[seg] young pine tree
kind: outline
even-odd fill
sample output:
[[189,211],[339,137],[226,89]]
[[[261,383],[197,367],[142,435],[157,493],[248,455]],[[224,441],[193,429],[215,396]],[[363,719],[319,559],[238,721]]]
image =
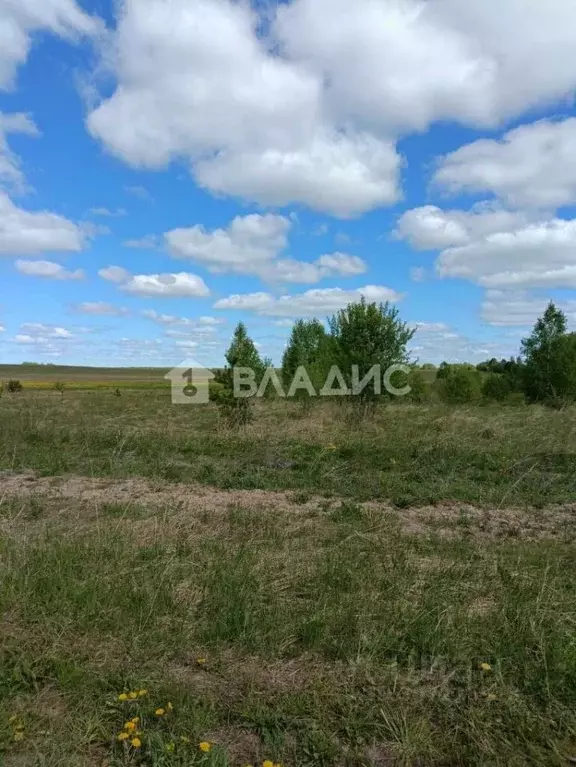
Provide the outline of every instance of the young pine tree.
[[222,387],[217,394],[217,402],[222,413],[230,424],[234,426],[242,425],[249,422],[252,417],[250,405],[248,398],[234,396],[234,368],[248,368],[254,370],[256,383],[259,384],[265,371],[265,366],[252,339],[248,335],[245,323],[239,322],[235,329],[231,343],[225,355],[227,364],[218,380]]
[[[322,323],[316,319],[307,320],[299,319],[294,324],[282,361],[282,375],[284,387],[288,390],[299,367],[304,367],[308,376],[316,391],[322,387],[331,364],[330,346],[331,340]],[[296,394],[297,398],[308,403],[309,397],[308,392],[300,388]]]

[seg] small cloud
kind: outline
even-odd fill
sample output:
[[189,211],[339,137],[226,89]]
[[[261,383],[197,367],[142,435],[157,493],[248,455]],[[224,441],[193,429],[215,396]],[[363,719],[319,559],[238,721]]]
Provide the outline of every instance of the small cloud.
[[352,243],[352,238],[347,234],[342,232],[338,232],[335,237],[335,242],[340,245],[347,245]]
[[122,267],[115,266],[112,266],[99,270],[98,274],[102,278],[108,281],[118,283],[122,283],[126,281],[130,278],[130,273]]
[[94,216],[109,217],[122,217],[127,215],[126,209],[122,208],[118,208],[114,210],[109,209],[104,207],[93,207],[88,212],[89,214]]
[[412,281],[417,282],[424,282],[427,277],[426,269],[422,267],[415,267],[410,270],[410,277]]
[[75,311],[85,314],[103,316],[125,316],[130,312],[125,307],[116,307],[105,302],[84,302],[74,306]]
[[126,193],[139,199],[151,202],[153,199],[149,192],[142,186],[135,185],[133,186],[123,186]]
[[27,276],[39,277],[47,279],[62,280],[82,280],[86,276],[83,270],[79,269],[74,271],[67,270],[62,266],[56,263],[49,261],[37,260],[33,261],[17,260],[15,264],[17,271]]
[[151,234],[145,236],[141,238],[132,239],[124,241],[123,244],[126,247],[140,249],[156,249],[160,247],[160,238],[156,235]]

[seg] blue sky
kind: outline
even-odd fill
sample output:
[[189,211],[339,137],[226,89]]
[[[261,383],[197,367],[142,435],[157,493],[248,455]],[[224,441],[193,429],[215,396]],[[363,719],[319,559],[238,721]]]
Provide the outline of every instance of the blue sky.
[[405,320],[418,326],[412,353],[421,361],[470,360],[513,354],[550,297],[562,305],[572,323],[576,316],[576,119],[572,100],[576,86],[576,6],[564,0],[527,5],[516,0],[490,0],[470,6],[455,0],[296,0],[275,4],[225,0],[84,0],[0,0],[0,16],[5,20],[0,61],[0,360],[99,365],[171,365],[190,355],[207,364],[220,364],[235,322],[244,320],[263,353],[278,362],[292,321],[299,316],[324,318],[362,294],[371,300],[395,302]]

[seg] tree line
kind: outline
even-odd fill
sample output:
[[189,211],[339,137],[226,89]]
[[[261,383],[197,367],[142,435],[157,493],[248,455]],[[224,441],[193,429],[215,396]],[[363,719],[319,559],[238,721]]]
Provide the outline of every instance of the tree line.
[[[552,301],[536,323],[530,336],[522,341],[519,355],[508,360],[491,359],[476,365],[443,363],[437,368],[429,363],[420,365],[410,359],[408,345],[416,331],[401,319],[398,309],[388,304],[369,303],[362,299],[337,312],[324,323],[317,319],[297,319],[294,323],[277,374],[287,389],[299,369],[304,367],[315,391],[321,388],[333,366],[337,366],[348,389],[352,386],[352,369],[362,380],[376,364],[384,370],[395,364],[407,366],[408,372],[397,373],[396,386],[409,385],[408,399],[416,403],[439,399],[448,403],[461,404],[482,401],[543,403],[555,406],[576,401],[576,334],[568,332],[566,315]],[[241,423],[250,418],[249,400],[233,397],[233,372],[235,367],[252,368],[259,383],[273,365],[270,359],[262,358],[244,323],[239,322],[226,355],[226,367],[217,371],[214,398],[231,420]],[[381,398],[390,398],[370,383],[354,399],[356,406],[368,407]],[[305,406],[310,404],[310,393],[303,387],[294,394]],[[267,387],[266,396],[275,396],[274,387]]]

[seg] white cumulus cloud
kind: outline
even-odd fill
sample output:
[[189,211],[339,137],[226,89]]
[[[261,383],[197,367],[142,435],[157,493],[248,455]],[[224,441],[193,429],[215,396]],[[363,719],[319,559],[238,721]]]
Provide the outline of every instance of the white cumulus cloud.
[[294,283],[315,283],[328,276],[353,276],[366,272],[366,265],[359,257],[339,252],[324,255],[312,263],[290,258],[277,258],[288,245],[288,235],[292,225],[291,220],[283,216],[253,214],[246,216],[236,216],[226,228],[218,228],[209,232],[201,225],[173,230],[165,234],[165,241],[172,255],[179,258],[189,259],[201,264],[213,272],[222,273],[228,272],[258,276],[266,281]]
[[0,182],[12,186],[18,191],[23,191],[27,186],[22,172],[20,159],[10,149],[8,142],[8,134],[15,133],[36,137],[40,134],[29,116],[23,113],[0,113]]
[[576,202],[576,117],[559,121],[545,120],[521,126],[505,134],[500,140],[482,139],[464,146],[442,158],[434,177],[435,183],[454,193],[462,192],[479,193],[491,192],[512,207],[533,207],[551,209]]
[[37,212],[30,212],[16,206],[6,193],[0,191],[0,255],[26,255],[31,256],[50,251],[77,252],[84,248],[87,236],[80,227],[64,217],[47,211]]
[[287,245],[287,235],[291,225],[290,220],[282,216],[253,214],[246,216],[238,216],[233,219],[227,229],[218,228],[212,231],[206,231],[202,225],[172,230],[165,235],[166,242],[173,255],[200,263],[215,272],[257,273],[268,265]]
[[144,297],[207,297],[211,292],[201,277],[187,272],[156,274],[144,274],[134,275],[121,267],[111,266],[97,272],[103,279],[117,283],[123,292]]
[[554,219],[508,231],[492,233],[464,245],[448,248],[441,253],[436,264],[437,273],[442,277],[456,277],[470,280],[484,286],[497,288],[556,287],[576,287],[576,220]]
[[102,27],[97,19],[86,14],[74,0],[0,0],[0,90],[12,87],[18,65],[26,61],[32,42],[32,34],[43,31],[68,39],[74,39],[81,35],[93,35]]
[[320,315],[332,313],[344,307],[349,303],[359,301],[363,295],[368,301],[386,302],[397,302],[403,297],[392,289],[384,286],[368,285],[357,289],[347,290],[340,288],[312,289],[300,294],[276,296],[265,292],[232,295],[225,299],[221,299],[214,304],[214,309],[228,309],[254,312],[261,315],[295,317]]
[[[522,327],[532,326],[543,313],[550,300],[550,296],[542,295],[534,295],[526,291],[502,290],[493,289],[487,290],[481,306],[481,318],[489,324],[497,326]],[[555,302],[567,315],[570,321],[576,321],[576,300]]]
[[174,160],[185,160],[198,182],[212,192],[229,194],[270,205],[302,204],[346,218],[398,200],[400,159],[394,144],[405,133],[424,130],[435,121],[450,120],[476,127],[496,127],[531,108],[542,107],[572,97],[576,85],[576,5],[570,0],[551,0],[545,3],[520,0],[485,0],[479,3],[456,0],[295,0],[258,10],[253,4],[228,0],[123,0],[116,30],[107,42],[104,59],[116,80],[116,89],[95,106],[87,118],[88,128],[109,150],[133,166],[161,169]]

